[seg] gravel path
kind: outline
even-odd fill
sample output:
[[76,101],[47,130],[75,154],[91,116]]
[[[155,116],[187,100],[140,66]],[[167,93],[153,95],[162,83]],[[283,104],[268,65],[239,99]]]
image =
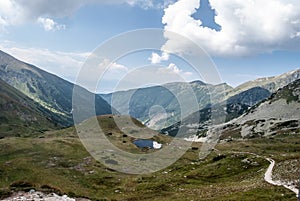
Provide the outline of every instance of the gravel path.
[[296,194],[297,198],[299,195],[299,189],[295,186],[284,183],[278,180],[274,181],[272,178],[272,174],[274,166],[275,166],[275,162],[274,160],[270,158],[266,158],[270,163],[270,164],[266,172],[264,177],[265,181],[273,185],[279,186],[283,186],[288,189],[292,191]]
[[[291,185],[286,183],[279,180],[274,181],[272,178],[273,170],[273,169],[275,165],[275,161],[273,159],[264,157],[256,154],[255,153],[247,152],[233,152],[235,153],[244,154],[248,154],[253,155],[257,157],[265,158],[266,160],[270,162],[270,164],[264,176],[264,180],[270,184],[278,186],[283,186],[288,189],[294,192],[299,199],[299,191],[298,186]],[[298,200],[300,201],[300,199]]]

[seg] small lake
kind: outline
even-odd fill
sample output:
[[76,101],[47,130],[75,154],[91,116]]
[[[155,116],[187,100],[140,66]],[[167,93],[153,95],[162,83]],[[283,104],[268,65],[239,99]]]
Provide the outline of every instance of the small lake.
[[137,147],[142,148],[158,149],[160,149],[162,146],[162,144],[156,143],[158,142],[152,140],[138,139],[140,140],[136,140],[133,142]]

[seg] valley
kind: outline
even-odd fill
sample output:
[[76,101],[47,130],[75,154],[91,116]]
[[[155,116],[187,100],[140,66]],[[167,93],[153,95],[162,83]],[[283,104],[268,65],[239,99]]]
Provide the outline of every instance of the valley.
[[[12,200],[11,196],[19,196],[33,192],[41,192],[42,196],[57,199],[124,201],[153,200],[225,200],[292,200],[296,200],[299,193],[300,157],[300,92],[299,69],[275,77],[258,79],[233,88],[226,84],[211,85],[198,81],[186,83],[177,82],[151,87],[98,95],[14,58],[4,52],[0,53],[0,200]],[[83,111],[87,108],[77,108],[72,102],[73,87],[78,87],[82,93],[79,101],[84,103],[93,97],[95,101],[96,116],[85,116],[84,120],[74,125],[73,118],[73,111]],[[180,122],[180,107],[176,99],[179,93],[184,98],[186,88],[192,88],[199,104],[199,111],[185,111],[184,118]],[[149,113],[157,105],[167,112],[161,117],[159,112],[150,118]],[[122,159],[119,150],[133,158],[132,160]],[[171,164],[161,170],[158,165],[174,160]],[[179,140],[186,142],[188,147],[181,146]],[[206,157],[201,157],[203,150],[208,152]],[[167,154],[163,154],[163,150],[168,150]],[[154,165],[149,164],[153,159]]]
[[0,0],[0,201],[300,201],[300,0],[74,0]]
[[[296,200],[295,193],[281,186],[275,186],[268,183],[264,180],[264,175],[270,163],[263,157],[270,157],[276,161],[273,173],[273,178],[296,183],[298,176],[297,172],[294,168],[299,168],[299,159],[294,163],[289,163],[300,157],[300,141],[297,135],[280,135],[269,138],[251,139],[234,142],[226,142],[218,144],[210,155],[205,160],[199,160],[199,150],[195,149],[201,147],[201,143],[194,143],[184,156],[171,166],[155,173],[144,175],[131,175],[120,173],[108,168],[93,159],[81,144],[74,129],[70,128],[59,131],[48,131],[43,138],[38,137],[32,138],[17,138],[13,137],[0,140],[1,154],[0,152],[1,179],[0,186],[2,199],[14,191],[35,189],[45,192],[54,192],[61,195],[66,194],[71,197],[86,198],[96,200],[193,200]],[[128,143],[122,145],[123,149],[137,152],[141,151]],[[294,170],[295,174],[291,173],[289,169]],[[256,153],[259,157],[249,153]],[[164,144],[163,139],[158,141]],[[285,168],[277,168],[283,165]]]

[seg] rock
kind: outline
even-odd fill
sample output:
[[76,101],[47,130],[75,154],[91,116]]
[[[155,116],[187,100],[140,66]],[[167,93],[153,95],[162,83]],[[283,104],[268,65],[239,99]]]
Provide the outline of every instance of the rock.
[[[36,191],[33,189],[27,193],[23,192],[19,192],[14,194],[10,197],[4,199],[1,201],[38,201],[42,200],[47,201],[76,201],[75,199],[71,198],[70,198],[66,195],[60,196],[54,193],[49,194],[45,194],[41,192]],[[84,199],[85,201],[89,201],[88,199]]]

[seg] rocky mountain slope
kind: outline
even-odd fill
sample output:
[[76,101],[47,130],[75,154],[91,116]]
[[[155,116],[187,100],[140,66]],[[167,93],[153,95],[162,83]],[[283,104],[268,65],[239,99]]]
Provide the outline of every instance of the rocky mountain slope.
[[280,89],[269,98],[262,102],[254,106],[243,115],[221,126],[223,135],[223,138],[227,137],[255,137],[272,135],[280,133],[298,133],[300,129],[300,80],[297,80]]
[[[39,104],[47,110],[51,111],[56,122],[64,126],[68,126],[73,124],[72,115],[72,96],[74,84],[64,80],[54,75],[44,71],[32,65],[23,62],[18,60],[11,56],[1,51],[0,52],[0,79],[1,79],[10,85],[14,87]],[[97,115],[106,114],[111,114],[111,108],[109,104],[100,97],[101,96],[96,95],[95,99],[96,111]],[[95,96],[93,94],[82,88],[80,88],[82,92],[81,101],[85,102],[87,98]]]
[[[229,91],[226,97],[227,99],[214,105],[208,105],[203,109],[194,113],[187,117],[181,122],[178,122],[165,128],[160,131],[162,132],[174,136],[180,128],[186,132],[187,136],[192,135],[205,136],[209,126],[215,125],[226,122],[238,117],[248,110],[249,108],[266,99],[269,98],[274,90],[283,87],[287,84],[291,83],[300,76],[300,69],[280,75],[269,78],[263,78],[252,81],[239,86],[236,88]],[[213,113],[213,119],[211,116]],[[217,117],[220,116],[220,119]],[[253,88],[249,88],[253,86]]]
[[[200,137],[205,137],[212,134],[218,134],[221,139],[232,139],[249,138],[267,136],[279,134],[295,134],[299,133],[300,129],[300,80],[297,80],[280,89],[270,97],[252,107],[240,116],[225,123],[217,125],[208,125],[203,135],[198,135]],[[194,134],[190,131],[190,135],[197,135],[196,131]],[[199,129],[197,131],[199,134]],[[198,126],[202,124],[198,124]]]
[[280,75],[271,77],[261,78],[251,81],[245,83],[235,88],[232,92],[234,94],[236,94],[246,90],[250,89],[254,87],[260,87],[266,89],[270,92],[273,93],[277,91],[279,89],[283,87],[296,80],[300,79],[300,69],[296,69],[296,70],[291,71]]
[[248,110],[251,106],[259,102],[263,99],[269,98],[271,94],[268,90],[258,87],[256,87],[245,91],[231,97],[225,101],[218,103],[214,105],[209,105],[203,109],[192,114],[187,117],[183,120],[161,130],[161,132],[169,135],[174,136],[178,133],[179,129],[183,129],[187,136],[194,135],[196,132],[198,136],[205,136],[207,130],[209,126],[217,124],[226,122],[238,117]]
[[26,135],[26,133],[30,133],[37,132],[39,133],[49,129],[57,128],[56,124],[51,119],[52,113],[43,108],[43,107],[26,96],[16,89],[5,83],[4,81],[0,80],[0,133],[0,137],[11,136],[19,136]]

